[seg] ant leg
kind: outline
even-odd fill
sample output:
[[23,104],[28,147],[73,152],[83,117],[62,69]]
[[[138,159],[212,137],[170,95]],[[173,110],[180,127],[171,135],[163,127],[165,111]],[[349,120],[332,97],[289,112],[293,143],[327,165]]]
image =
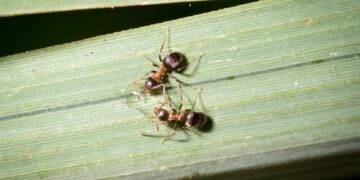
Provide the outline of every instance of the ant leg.
[[197,57],[196,59],[189,62],[184,66],[181,67],[176,70],[176,72],[180,72],[184,70],[185,68],[189,67],[190,64],[196,61],[197,62],[195,66],[191,71],[192,72],[186,73],[180,73],[183,75],[188,77],[192,77],[197,70],[200,63],[200,61],[205,54],[204,53],[200,55],[198,59]]
[[205,54],[203,52],[199,57],[194,60],[191,61],[186,64],[187,66],[179,67],[181,68],[176,69],[176,71],[181,71],[189,65],[194,62],[196,61],[200,61]]
[[171,108],[172,110],[172,106],[169,99],[169,96],[166,90],[166,86],[165,84],[161,84],[159,85],[154,87],[151,89],[156,89],[160,87],[162,87],[164,99],[164,103],[168,105],[170,109]]
[[137,81],[135,81],[131,84],[133,84],[134,92],[133,90],[133,95],[135,95],[136,96],[138,100],[140,100],[140,96],[138,91],[139,87],[139,82]]
[[[159,124],[162,124],[162,122],[161,122],[156,118],[154,118],[153,121],[155,123],[156,127],[157,134],[159,131]],[[154,135],[156,134],[150,134],[146,132],[141,132],[140,134],[144,136],[155,136],[153,137],[158,136],[158,134]],[[164,135],[159,135],[162,137],[164,137]]]
[[178,90],[180,102],[178,110],[180,112],[182,107],[183,101],[183,91],[181,87],[181,85],[182,84],[178,83]]
[[157,64],[148,57],[141,53],[137,51],[135,51],[137,55],[141,55],[142,56],[151,63],[151,65],[158,68],[160,66]]
[[199,96],[202,90],[202,86],[199,90],[197,95],[196,96],[192,106],[191,110],[192,112],[194,108],[196,103],[197,99]]
[[163,143],[167,142],[165,141],[171,140],[176,133],[174,130],[172,133],[167,136],[169,137],[164,138],[162,142]]
[[140,100],[139,92],[137,91],[139,88],[140,83],[139,81],[143,79],[149,75],[150,74],[154,72],[149,72],[145,74],[132,82],[134,90],[136,90],[132,93],[137,96],[138,100]]
[[157,119],[154,120],[155,123],[157,132],[159,132],[159,123]]
[[163,92],[165,100],[166,103],[167,101],[167,105],[170,106],[168,107],[172,109],[172,106],[170,102],[168,93],[167,93],[165,84],[163,84]]
[[162,62],[163,62],[161,55],[159,53],[158,58],[159,56],[159,61]]
[[180,84],[187,86],[191,86],[191,85],[184,82],[178,79],[173,75],[169,73],[167,73],[167,75],[176,81]]
[[165,143],[165,141],[170,140],[175,136],[177,127],[175,123],[173,132],[168,135],[168,137],[164,138],[162,142],[163,143]]
[[191,128],[185,127],[184,128],[184,129],[193,133],[199,136],[200,136],[202,135]]
[[158,107],[161,108],[165,105],[165,102],[163,103]]

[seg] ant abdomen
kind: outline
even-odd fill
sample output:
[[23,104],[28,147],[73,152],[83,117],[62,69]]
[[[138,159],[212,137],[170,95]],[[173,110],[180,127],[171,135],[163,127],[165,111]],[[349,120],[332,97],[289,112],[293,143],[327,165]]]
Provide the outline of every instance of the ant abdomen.
[[185,124],[186,126],[199,128],[200,127],[204,126],[206,124],[207,120],[207,116],[203,113],[199,112],[194,112],[189,110],[185,110],[189,112],[188,113],[186,117]]
[[184,56],[182,53],[178,52],[173,52],[169,54],[164,58],[163,63],[163,65],[170,70],[175,70],[175,71],[183,66]]

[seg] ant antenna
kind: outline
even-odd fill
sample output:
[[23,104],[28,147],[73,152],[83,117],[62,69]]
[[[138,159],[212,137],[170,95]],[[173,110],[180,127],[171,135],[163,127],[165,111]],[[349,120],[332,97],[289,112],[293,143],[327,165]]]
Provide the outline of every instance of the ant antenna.
[[167,32],[161,46],[159,53],[159,61],[162,62],[163,61],[161,55],[163,48],[166,40],[167,38],[169,42],[170,27],[168,25],[167,30]]
[[197,99],[199,96],[202,90],[202,86],[199,90],[198,94],[196,96],[192,106],[191,111],[193,110],[196,103]]
[[184,82],[180,80],[173,75],[169,73],[167,73],[168,76],[176,81],[180,84],[187,86],[191,86],[191,85]]
[[183,88],[182,90],[181,85],[182,84],[178,83],[178,91],[180,102],[178,109],[180,112],[182,107],[183,101]]
[[165,102],[164,102],[158,107],[161,108],[165,105]]
[[135,49],[135,53],[138,55],[141,55],[142,56],[151,63],[151,65],[155,67],[159,67],[159,65],[157,64],[148,57],[145,55],[141,53],[136,50]]
[[[184,90],[182,89],[182,85],[186,85],[192,87],[195,91],[195,88],[188,84],[182,83],[178,83],[178,91],[180,103],[179,104],[178,110],[181,111],[183,103],[183,100]],[[199,96],[200,92],[202,89],[201,87],[200,89],[197,96]],[[193,110],[197,97],[196,98],[192,108]]]
[[195,67],[190,74],[184,74],[182,75],[188,76],[192,76],[197,68],[201,59],[202,59],[205,54],[206,53],[202,53],[198,58],[194,59],[189,62],[187,62],[186,66],[184,66],[180,68],[177,69],[177,71],[181,71],[188,67],[191,63],[196,62],[197,62],[196,66]]
[[167,30],[167,34],[168,48],[169,52],[171,52],[170,41],[170,27],[168,26]]
[[170,27],[168,25],[167,30],[167,32],[161,46],[159,53],[163,52],[162,51],[166,40],[169,36],[170,31]]

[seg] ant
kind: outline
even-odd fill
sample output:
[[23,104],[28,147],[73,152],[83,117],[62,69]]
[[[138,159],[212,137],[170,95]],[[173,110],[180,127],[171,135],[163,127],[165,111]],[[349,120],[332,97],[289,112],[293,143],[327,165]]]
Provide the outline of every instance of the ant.
[[[170,127],[173,128],[174,131],[170,134],[162,141],[163,143],[167,140],[170,140],[175,134],[177,128],[182,128],[182,129],[190,131],[189,127],[190,128],[195,127],[195,128],[199,128],[204,126],[208,120],[207,116],[204,113],[200,112],[196,112],[193,110],[195,106],[197,99],[199,96],[201,92],[202,88],[201,88],[196,96],[191,108],[192,109],[186,109],[183,111],[181,111],[182,105],[182,101],[183,101],[181,92],[180,91],[182,89],[179,89],[180,101],[180,104],[178,110],[173,109],[169,111],[161,107],[165,104],[164,103],[159,107],[154,107],[153,111],[156,117],[155,122],[157,127],[157,131],[159,131],[158,123],[159,125],[159,123],[164,124],[165,124]],[[140,133],[144,136],[149,136],[148,134],[142,133]],[[194,132],[198,135],[200,135],[198,133]]]
[[[165,102],[169,107],[173,107],[169,101],[169,98],[164,81],[164,76],[168,76],[175,80],[179,84],[179,88],[182,85],[191,86],[185,83],[177,78],[170,73],[173,71],[180,72],[185,69],[187,65],[191,63],[187,63],[183,54],[179,52],[171,52],[163,58],[161,56],[162,51],[166,40],[169,36],[170,28],[168,27],[167,35],[166,35],[160,48],[159,55],[158,55],[161,65],[159,65],[154,62],[149,58],[144,55],[142,55],[145,59],[149,61],[154,67],[159,68],[156,70],[152,70],[133,82],[134,89],[137,89],[136,86],[140,82],[137,82],[147,77],[144,84],[144,90],[146,94],[151,94],[152,92],[162,88],[163,93]],[[140,99],[139,92],[134,92],[138,99]],[[153,74],[150,76],[148,75]]]

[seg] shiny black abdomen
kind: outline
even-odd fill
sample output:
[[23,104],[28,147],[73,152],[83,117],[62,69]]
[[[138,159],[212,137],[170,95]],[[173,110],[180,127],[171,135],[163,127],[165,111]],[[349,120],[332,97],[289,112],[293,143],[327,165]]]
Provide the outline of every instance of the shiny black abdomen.
[[204,114],[200,112],[189,112],[186,117],[186,118],[185,122],[186,126],[196,127],[200,127],[204,126],[204,125],[207,121],[207,116]]
[[163,65],[170,70],[175,70],[179,69],[183,65],[183,61],[184,57],[183,54],[182,54],[178,52],[173,52],[171,53],[165,57],[163,61]]

